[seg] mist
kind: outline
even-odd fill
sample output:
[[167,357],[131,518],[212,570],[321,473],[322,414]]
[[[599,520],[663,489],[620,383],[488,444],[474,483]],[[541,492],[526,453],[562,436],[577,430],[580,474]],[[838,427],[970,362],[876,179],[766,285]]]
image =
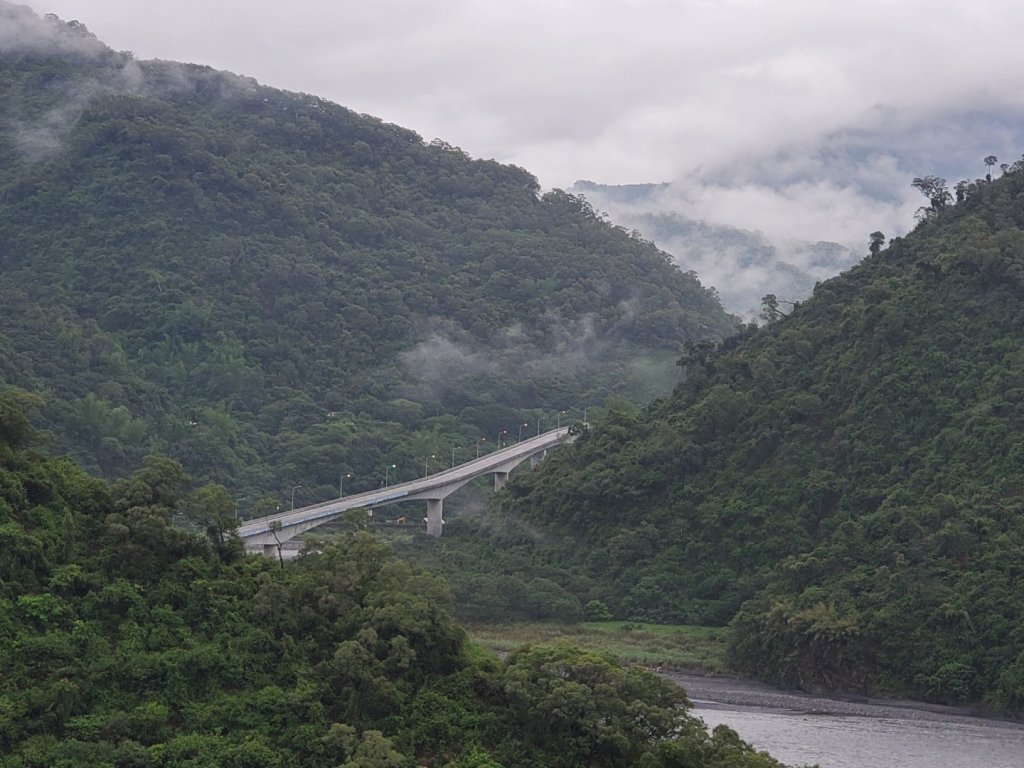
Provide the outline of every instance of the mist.
[[223,99],[251,95],[258,87],[254,80],[229,73],[173,62],[156,61],[138,62],[131,53],[115,51],[105,45],[81,23],[76,21],[64,22],[52,15],[40,17],[24,6],[14,6],[0,0],[0,54],[31,55],[37,54],[60,55],[73,60],[80,58],[102,66],[83,68],[78,78],[45,101],[54,104],[41,112],[29,99],[14,104],[6,118],[12,130],[16,146],[26,160],[35,161],[48,159],[60,151],[68,135],[92,100],[113,94],[124,94],[161,97],[193,91],[202,85],[207,91],[212,84]]

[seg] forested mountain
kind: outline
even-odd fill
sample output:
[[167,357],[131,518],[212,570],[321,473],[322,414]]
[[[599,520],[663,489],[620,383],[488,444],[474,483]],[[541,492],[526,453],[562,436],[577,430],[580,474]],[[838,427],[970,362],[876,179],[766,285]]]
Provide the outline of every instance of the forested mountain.
[[301,485],[300,502],[330,497],[341,473],[351,474],[351,490],[377,487],[386,464],[407,477],[429,457],[465,459],[476,440],[559,411],[602,403],[610,394],[650,398],[652,382],[671,390],[674,360],[686,341],[721,338],[735,329],[714,295],[650,244],[604,222],[581,199],[557,190],[542,194],[535,179],[523,169],[470,158],[458,149],[311,96],[269,89],[245,78],[197,66],[136,59],[103,46],[80,23],[37,18],[28,9],[0,2],[0,305],[0,381],[44,395],[41,424],[56,431],[54,450],[70,450],[87,468],[111,477],[128,475],[150,452],[175,456],[200,481],[226,482],[249,499]]
[[602,599],[619,617],[735,625],[734,661],[739,668],[788,685],[833,690],[872,690],[950,701],[983,701],[1008,711],[1024,711],[1024,421],[1024,162],[1018,162],[1000,179],[957,185],[957,203],[941,179],[915,180],[932,193],[916,229],[842,275],[819,285],[812,298],[760,329],[749,328],[714,351],[709,345],[693,344],[680,361],[687,378],[671,397],[640,413],[614,413],[536,470],[510,482],[500,513],[522,521],[519,534],[506,533],[505,549],[529,545],[570,574],[561,580],[581,599]]
[[[769,768],[780,764],[746,746],[726,727],[709,734],[701,721],[687,714],[683,691],[645,670],[621,668],[603,656],[563,646],[522,648],[500,661],[472,646],[444,610],[448,592],[441,581],[393,558],[385,546],[364,531],[353,532],[284,568],[265,558],[243,556],[240,543],[225,536],[224,524],[233,522],[232,498],[222,486],[208,486],[187,494],[189,478],[175,462],[151,456],[139,471],[112,486],[87,475],[69,461],[37,453],[27,414],[38,398],[15,390],[0,392],[0,735],[0,762],[7,768],[95,767],[398,768],[434,765],[455,768],[553,768],[643,766],[654,768]],[[205,527],[208,535],[190,534],[171,524],[184,516]]]

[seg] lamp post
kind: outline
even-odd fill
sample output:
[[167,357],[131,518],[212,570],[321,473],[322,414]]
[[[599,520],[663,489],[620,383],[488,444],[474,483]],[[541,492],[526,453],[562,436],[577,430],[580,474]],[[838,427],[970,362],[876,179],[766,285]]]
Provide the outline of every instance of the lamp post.
[[583,425],[586,426],[588,425],[587,416],[588,407],[584,407],[583,412]]
[[562,415],[566,413],[565,409],[558,411],[558,413],[556,419],[556,428],[560,428],[560,419]]
[[436,459],[436,455],[432,454],[424,459],[424,477],[428,476],[429,472],[428,471],[428,465],[429,459]]
[[519,425],[519,432],[517,442],[521,442],[522,438],[522,432],[524,427],[529,426],[527,425],[529,424],[524,422]]
[[454,468],[455,466],[455,456],[456,446],[453,445],[451,451],[451,467]]
[[508,430],[506,427],[505,429],[499,430],[497,434],[497,449],[500,450],[502,446],[502,435],[508,435]]
[[386,465],[385,470],[385,488],[389,487],[389,473],[390,469],[397,469],[397,467],[394,463],[390,465]]
[[476,458],[479,458],[480,454],[480,447],[482,442],[486,442],[486,437],[482,437],[477,440],[476,445]]
[[339,486],[339,498],[343,498],[344,494],[344,479],[350,479],[354,476],[350,473],[340,475]]
[[300,485],[296,485],[291,488],[291,510],[295,510],[295,491],[303,487]]
[[240,520],[239,511],[239,502],[244,500],[248,497],[239,497],[234,499],[235,514],[236,520]]
[[537,435],[540,435],[541,431],[541,422],[545,420],[543,416],[539,417],[538,416],[537,425]]

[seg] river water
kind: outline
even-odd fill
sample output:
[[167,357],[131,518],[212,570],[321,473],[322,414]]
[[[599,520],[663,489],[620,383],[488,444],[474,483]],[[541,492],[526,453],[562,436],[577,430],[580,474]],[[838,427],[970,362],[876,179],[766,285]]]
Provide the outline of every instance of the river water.
[[736,730],[741,738],[791,766],[818,765],[822,768],[1024,768],[1024,724],[973,717],[963,710],[911,702],[847,701],[779,691],[755,682],[671,674],[664,675],[683,686],[694,705],[693,713],[712,727],[723,723]]

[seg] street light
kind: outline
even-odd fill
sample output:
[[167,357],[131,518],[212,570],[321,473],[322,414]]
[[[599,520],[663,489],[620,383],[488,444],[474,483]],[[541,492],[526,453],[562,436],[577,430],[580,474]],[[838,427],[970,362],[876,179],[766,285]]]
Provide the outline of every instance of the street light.
[[295,510],[295,491],[303,487],[301,485],[297,485],[292,487],[291,492],[291,510]]
[[451,451],[451,467],[454,468],[455,466],[455,456],[456,446],[453,445]]
[[588,425],[587,416],[588,407],[584,407],[583,412],[583,425],[586,426]]
[[556,428],[560,428],[560,421],[561,415],[565,414],[567,412],[564,410],[560,410],[557,415],[556,424]]
[[541,422],[546,419],[542,416],[538,417],[537,426],[537,435],[540,435],[541,431]]
[[354,476],[350,473],[340,475],[339,486],[339,498],[343,498],[344,494],[344,479],[350,479]]
[[389,487],[389,473],[390,469],[397,469],[397,467],[394,463],[390,465],[386,465],[385,470],[385,488]]
[[519,432],[517,442],[521,442],[522,438],[522,431],[524,427],[528,426],[528,423],[521,423],[519,426]]
[[235,514],[236,520],[240,520],[239,511],[239,502],[246,499],[248,497],[239,497],[234,499]]
[[501,447],[502,439],[502,435],[508,435],[508,429],[506,428],[501,430],[497,434],[497,449],[500,450],[502,446]]
[[480,447],[482,442],[486,442],[486,437],[482,437],[477,440],[476,445],[476,458],[479,458],[480,454]]
[[424,477],[428,476],[428,463],[429,459],[436,459],[436,455],[432,454],[424,459]]

